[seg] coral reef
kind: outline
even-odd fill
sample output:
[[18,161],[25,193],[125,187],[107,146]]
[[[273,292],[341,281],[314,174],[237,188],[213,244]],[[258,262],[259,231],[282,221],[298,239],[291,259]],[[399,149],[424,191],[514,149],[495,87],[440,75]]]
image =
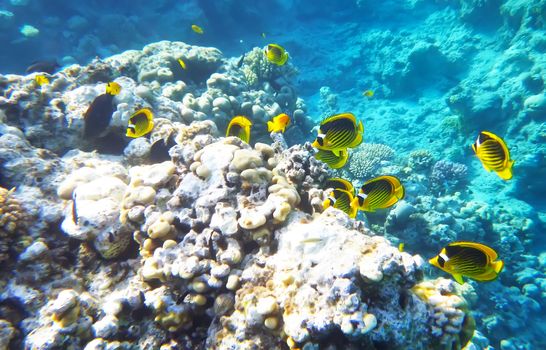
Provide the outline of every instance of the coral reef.
[[383,144],[363,143],[356,148],[351,152],[347,168],[348,176],[363,182],[375,176],[381,175],[382,173],[380,169],[390,165],[389,161],[393,159],[395,152],[391,147]]

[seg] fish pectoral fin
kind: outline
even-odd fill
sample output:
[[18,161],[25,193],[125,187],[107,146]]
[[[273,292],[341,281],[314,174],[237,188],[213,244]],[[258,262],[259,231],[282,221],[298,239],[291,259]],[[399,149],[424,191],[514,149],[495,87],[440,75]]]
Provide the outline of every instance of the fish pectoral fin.
[[453,278],[460,284],[464,284],[464,281],[462,275],[457,273],[452,273]]

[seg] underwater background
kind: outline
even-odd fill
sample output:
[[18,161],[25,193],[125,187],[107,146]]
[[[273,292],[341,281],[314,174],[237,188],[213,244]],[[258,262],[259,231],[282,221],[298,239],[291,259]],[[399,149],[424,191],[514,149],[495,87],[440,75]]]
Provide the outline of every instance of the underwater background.
[[[0,349],[125,349],[140,348],[297,349],[461,349],[468,341],[463,335],[471,315],[476,329],[467,349],[546,349],[546,158],[546,0],[474,0],[208,1],[76,1],[2,0],[0,8]],[[321,208],[325,178],[339,176],[352,182],[357,190],[367,179],[386,174],[398,176],[405,188],[405,198],[390,209],[358,214],[356,224],[340,211]],[[457,240],[479,242],[494,248],[505,267],[495,281],[481,282],[468,279],[459,287],[450,275],[426,263],[446,245]],[[335,171],[315,160],[310,146],[324,117],[343,112],[352,112],[364,125],[363,143],[350,151],[346,166]],[[108,141],[82,138],[85,110],[110,80],[120,83]],[[514,162],[512,179],[506,181],[485,170],[470,146],[484,129],[502,137]],[[140,107],[152,107],[157,122],[148,138],[124,139],[129,116]],[[253,121],[250,145],[223,138],[231,117],[244,114]],[[35,83],[36,73],[24,72],[35,61],[56,61],[60,66],[45,85]],[[276,67],[263,60],[263,49],[272,42],[283,46],[289,54],[288,64]],[[270,136],[265,123],[282,111],[292,117],[286,133]],[[159,139],[167,149],[159,162],[150,155]],[[360,257],[367,250],[375,252],[373,258]],[[300,271],[294,277],[284,276],[288,270]]]

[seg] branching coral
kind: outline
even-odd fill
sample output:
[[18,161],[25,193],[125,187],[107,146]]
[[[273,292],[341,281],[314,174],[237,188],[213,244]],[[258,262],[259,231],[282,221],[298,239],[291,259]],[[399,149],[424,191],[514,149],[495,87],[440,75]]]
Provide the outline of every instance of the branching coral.
[[449,192],[454,190],[465,181],[468,170],[466,165],[445,160],[440,160],[434,164],[430,178],[430,183],[432,190],[441,193]]
[[411,169],[415,171],[426,170],[430,169],[434,161],[434,157],[430,151],[425,149],[418,150],[412,151],[409,155],[408,161],[408,165]]
[[381,144],[365,143],[356,148],[350,156],[348,171],[353,178],[362,181],[364,181],[374,176],[378,175],[377,171],[382,164],[392,159],[394,155],[394,150],[388,146]]

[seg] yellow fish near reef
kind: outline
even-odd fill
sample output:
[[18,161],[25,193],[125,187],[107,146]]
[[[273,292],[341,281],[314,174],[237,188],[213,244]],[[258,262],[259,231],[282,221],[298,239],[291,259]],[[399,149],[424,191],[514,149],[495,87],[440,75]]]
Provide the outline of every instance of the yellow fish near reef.
[[50,82],[48,78],[44,75],[36,75],[35,80],[35,81],[39,86],[48,85]]
[[367,181],[363,184],[358,194],[351,203],[352,206],[361,210],[369,212],[373,212],[378,209],[382,209],[390,207],[404,197],[405,191],[399,179],[394,176],[387,175],[383,175]]
[[327,118],[320,123],[318,135],[312,146],[319,149],[332,151],[337,157],[340,151],[356,147],[362,142],[364,129],[363,125],[361,121],[357,122],[356,117],[351,113],[341,113]]
[[403,252],[404,250],[405,244],[403,243],[399,243],[398,248],[399,252]]
[[282,113],[274,117],[273,117],[272,121],[267,121],[268,132],[280,132],[284,133],[286,129],[290,122],[290,118],[287,114],[283,113]]
[[332,151],[319,149],[317,153],[315,154],[315,158],[327,164],[330,168],[334,169],[338,169],[342,167],[347,163],[348,157],[348,152],[346,149],[338,151],[338,155],[334,154]]
[[202,34],[204,33],[203,29],[199,26],[195,24],[193,24],[192,23],[191,28],[194,32],[198,34]]
[[346,213],[350,218],[355,218],[357,214],[357,209],[352,207],[351,203],[354,197],[352,193],[348,191],[341,189],[334,189],[329,195],[327,199],[323,203],[324,210],[325,209],[331,206],[335,208],[339,209]]
[[372,98],[374,95],[374,91],[372,90],[366,90],[363,92],[363,96],[370,98]]
[[115,82],[109,82],[106,87],[106,93],[110,95],[114,96],[119,94],[121,90],[121,85]]
[[153,114],[151,110],[147,108],[142,108],[131,115],[128,122],[128,126],[126,132],[127,137],[137,138],[147,134],[153,129],[154,125],[153,118]]
[[253,123],[249,119],[243,116],[235,116],[230,122],[227,128],[226,133],[226,137],[235,136],[247,143],[249,143],[250,139],[250,129]]
[[186,63],[180,58],[177,60],[182,69],[184,69],[185,71],[186,67]]
[[265,50],[264,52],[266,57],[268,61],[279,66],[283,65],[287,62],[288,58],[288,54],[283,47],[277,44],[269,44]]
[[512,169],[514,161],[510,159],[510,153],[503,139],[493,133],[486,131],[481,131],[475,142],[472,146],[472,148],[484,167],[488,171],[495,171],[500,178],[504,180],[508,180],[512,178]]
[[114,110],[113,99],[121,90],[121,86],[117,83],[111,82],[106,85],[106,93],[100,95],[95,98],[84,114],[84,137],[89,138],[98,137],[105,131],[109,124]]
[[352,193],[354,197],[354,188],[351,182],[342,178],[339,178],[335,177],[333,178],[329,178],[327,181],[326,179],[325,188],[342,189],[351,193]]
[[503,268],[504,264],[502,260],[496,261],[498,255],[493,249],[485,245],[479,243],[462,241],[451,243],[444,247],[438,255],[429,260],[429,263],[452,275],[458,283],[463,284],[463,276],[479,281],[491,281],[496,279]]

